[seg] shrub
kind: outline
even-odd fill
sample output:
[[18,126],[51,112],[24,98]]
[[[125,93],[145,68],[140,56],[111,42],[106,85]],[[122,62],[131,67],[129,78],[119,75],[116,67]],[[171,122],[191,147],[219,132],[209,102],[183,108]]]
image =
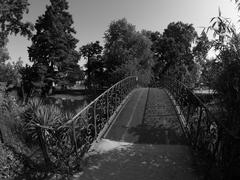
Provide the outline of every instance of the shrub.
[[72,131],[71,127],[66,127],[62,126],[65,122],[72,119],[73,114],[69,113],[62,113],[60,109],[54,105],[45,104],[44,101],[38,98],[35,98],[30,100],[25,110],[22,114],[24,136],[29,146],[34,144],[39,146],[45,161],[45,164],[49,167],[54,167],[54,171],[60,171],[67,174],[71,173],[75,169],[79,169],[79,165],[80,159],[76,156],[72,138]]

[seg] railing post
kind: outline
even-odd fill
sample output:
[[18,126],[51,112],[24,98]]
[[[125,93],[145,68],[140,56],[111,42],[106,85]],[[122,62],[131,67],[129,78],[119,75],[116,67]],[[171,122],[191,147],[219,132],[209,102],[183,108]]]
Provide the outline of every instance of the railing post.
[[123,85],[121,84],[120,90],[121,94],[120,92],[121,96],[121,102],[122,102],[124,98],[124,94]]
[[107,96],[106,101],[106,108],[107,118],[107,122],[109,119],[109,91],[107,91],[106,96]]
[[186,122],[188,126],[190,115],[190,109],[191,107],[189,103],[188,104],[187,113],[187,117]]
[[78,150],[76,138],[75,125],[75,121],[74,123],[73,121],[72,126],[73,140],[75,152],[76,152],[76,155],[78,155],[77,148]]
[[96,110],[96,102],[94,102],[93,112],[94,124],[95,136],[94,136],[96,139],[97,135],[97,123]]
[[116,91],[117,87],[116,85],[115,89],[114,98],[114,112],[116,110],[117,106],[117,91],[116,93],[117,89]]
[[200,112],[197,124],[197,133],[195,139],[194,147],[196,147],[198,143],[198,137],[200,132],[200,128],[202,115],[202,108],[200,105]]
[[138,76],[136,76],[135,82],[136,80],[135,84],[136,82],[135,86],[138,87],[139,87],[139,85]]

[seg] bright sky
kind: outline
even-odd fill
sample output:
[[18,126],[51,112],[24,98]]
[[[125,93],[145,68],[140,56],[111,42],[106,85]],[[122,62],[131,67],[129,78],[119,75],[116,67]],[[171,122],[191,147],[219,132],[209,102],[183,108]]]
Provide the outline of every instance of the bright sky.
[[[162,32],[170,22],[174,22],[181,21],[185,23],[192,23],[199,34],[204,26],[208,26],[211,18],[218,15],[218,8],[219,6],[222,12],[222,16],[231,18],[235,24],[239,18],[240,12],[238,14],[235,4],[230,0],[68,0],[69,4],[69,12],[73,15],[74,27],[77,32],[75,36],[79,41],[78,48],[92,41],[99,40],[103,44],[103,39],[104,33],[107,29],[111,21],[125,17],[129,23],[135,24],[138,31],[143,29]],[[28,58],[27,47],[31,46],[31,42],[24,37],[14,36],[9,38],[8,49],[10,54],[11,60],[16,61],[20,56],[24,62],[28,62]],[[24,20],[34,23],[40,15],[44,14],[46,4],[49,4],[49,0],[29,0],[30,5],[29,14],[24,16]]]

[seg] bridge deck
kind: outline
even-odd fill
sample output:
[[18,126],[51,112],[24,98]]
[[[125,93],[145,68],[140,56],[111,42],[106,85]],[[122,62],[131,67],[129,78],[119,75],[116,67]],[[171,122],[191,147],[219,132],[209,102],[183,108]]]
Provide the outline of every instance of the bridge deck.
[[201,179],[200,173],[194,164],[194,159],[190,149],[187,145],[179,120],[173,105],[164,89],[149,88],[137,88],[132,94],[125,105],[121,110],[112,126],[101,141],[95,145],[94,150],[86,159],[87,161],[87,166],[84,170],[80,178],[81,179],[118,180],[132,180],[130,179],[149,180],[154,179],[175,180],[179,179],[190,180]]

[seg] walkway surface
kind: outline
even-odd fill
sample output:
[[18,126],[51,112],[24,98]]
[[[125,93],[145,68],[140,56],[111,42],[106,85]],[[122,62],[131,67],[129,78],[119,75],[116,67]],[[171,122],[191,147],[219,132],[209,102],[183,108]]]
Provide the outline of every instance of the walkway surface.
[[164,89],[150,88],[137,88],[131,95],[125,105],[121,110],[115,120],[112,126],[101,141],[94,146],[94,151],[90,152],[86,160],[86,166],[78,179],[89,180],[131,180],[135,179],[142,180],[192,180],[203,179],[195,165],[191,150],[187,145],[185,137],[181,128],[179,120],[173,105]]

